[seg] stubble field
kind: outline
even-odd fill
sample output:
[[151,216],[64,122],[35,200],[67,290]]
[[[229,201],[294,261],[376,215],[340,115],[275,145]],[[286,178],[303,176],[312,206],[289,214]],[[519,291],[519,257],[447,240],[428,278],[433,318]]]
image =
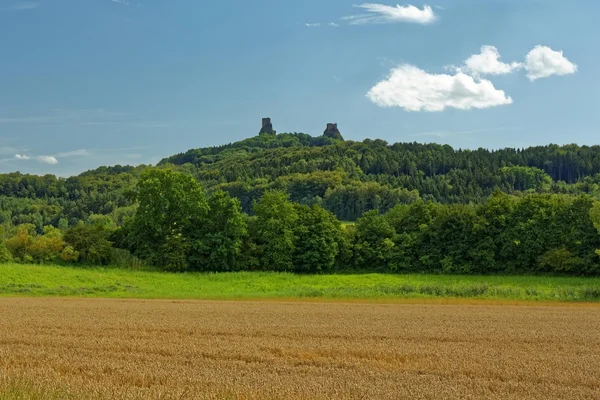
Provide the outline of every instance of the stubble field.
[[600,308],[596,306],[506,306],[484,305],[307,303],[295,302],[227,302],[0,298],[0,399],[9,399],[320,399],[600,399]]

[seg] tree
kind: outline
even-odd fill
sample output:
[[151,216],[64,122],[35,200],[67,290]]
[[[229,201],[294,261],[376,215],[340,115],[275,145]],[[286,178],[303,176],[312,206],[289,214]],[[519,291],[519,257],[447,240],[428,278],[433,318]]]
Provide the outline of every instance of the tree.
[[390,271],[395,270],[395,266],[390,263],[393,257],[393,251],[395,244],[393,240],[395,233],[393,228],[384,216],[379,214],[377,210],[366,212],[357,222],[356,228],[355,261],[358,268],[367,268],[378,271]]
[[335,262],[336,257],[339,253],[343,235],[341,224],[334,215],[321,207],[316,205],[311,207],[303,205],[295,205],[296,211],[299,217],[298,221],[294,230],[296,242],[295,252],[293,261],[294,265],[294,271],[302,273],[318,273],[330,271]]
[[235,269],[239,266],[238,259],[241,252],[243,239],[247,233],[246,221],[241,211],[240,201],[232,198],[225,192],[218,190],[208,198],[208,204],[209,212],[205,222],[202,227],[200,237],[192,245],[195,250],[190,259],[194,269],[205,271],[230,271]]
[[58,261],[66,245],[64,240],[62,232],[58,229],[51,226],[46,226],[44,229],[44,234],[40,236],[36,236],[27,250],[29,254],[36,263],[46,263]]
[[[72,227],[65,233],[64,238],[65,242],[72,247],[77,254],[80,262],[89,265],[106,265],[110,263],[111,257],[112,244],[108,239],[109,232],[100,225],[86,225],[82,223]],[[64,256],[66,257],[71,256],[72,253],[70,249]]]
[[199,184],[190,176],[170,170],[151,169],[144,172],[137,186],[136,198],[139,204],[137,211],[130,224],[126,226],[123,241],[136,255],[154,265],[173,271],[182,271],[190,267],[190,259],[197,260],[202,254],[202,247],[197,245],[196,241],[201,239],[209,208],[203,191]]
[[598,201],[594,201],[592,206],[589,212],[590,218],[594,226],[597,230],[600,235],[600,202]]
[[5,241],[6,246],[14,259],[19,262],[34,262],[33,258],[29,253],[29,251],[34,242],[35,230],[35,226],[31,224],[24,224],[26,225],[21,225],[16,228],[16,234]]
[[255,241],[258,247],[258,251],[260,255],[260,261],[264,269],[278,271],[293,271],[293,257],[296,247],[294,229],[299,217],[294,205],[288,199],[288,195],[280,191],[268,191],[259,202],[254,205],[254,212],[256,216],[255,227]]

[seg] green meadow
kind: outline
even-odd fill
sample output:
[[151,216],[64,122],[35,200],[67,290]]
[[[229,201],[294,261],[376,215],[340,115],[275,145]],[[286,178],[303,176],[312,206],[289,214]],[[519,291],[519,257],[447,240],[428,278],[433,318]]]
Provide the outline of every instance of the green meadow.
[[22,296],[41,297],[46,296],[155,299],[297,299],[354,300],[435,299],[476,299],[573,302],[600,302],[600,278],[551,277],[537,276],[468,276],[359,274],[349,275],[301,275],[267,272],[241,272],[216,274],[192,273],[176,274],[148,271],[136,271],[112,268],[90,268],[38,265],[2,264],[0,268],[0,296]]

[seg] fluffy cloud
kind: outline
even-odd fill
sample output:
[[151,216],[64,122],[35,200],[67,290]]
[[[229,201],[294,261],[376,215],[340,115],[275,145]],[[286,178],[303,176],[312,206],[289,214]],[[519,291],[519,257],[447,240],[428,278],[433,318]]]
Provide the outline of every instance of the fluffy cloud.
[[465,110],[476,109],[482,109],[496,106],[512,104],[513,100],[501,90],[496,89],[490,81],[473,77],[460,72],[454,75],[442,74],[431,74],[414,66],[405,64],[393,69],[387,78],[377,84],[368,92],[367,96],[372,102],[381,107],[399,107],[409,111],[423,111],[438,112],[450,108]]
[[52,165],[55,165],[59,163],[59,162],[56,157],[52,156],[39,156],[38,155],[37,160],[41,163]]
[[[24,154],[20,153],[14,154],[13,160],[35,160],[41,163],[51,165],[55,165],[59,164],[59,158],[82,157],[87,157],[93,155],[86,149],[79,149],[71,151],[58,153],[54,155],[49,155],[31,156]],[[8,159],[4,160],[7,161]]]
[[409,111],[423,111],[438,112],[450,108],[465,110],[490,108],[496,106],[512,104],[514,100],[502,90],[495,88],[492,82],[481,77],[485,75],[500,75],[509,74],[521,69],[527,70],[530,81],[555,75],[564,75],[576,73],[579,68],[566,58],[561,51],[555,51],[545,46],[537,46],[529,52],[524,63],[513,62],[507,63],[501,61],[501,55],[496,47],[487,45],[481,47],[479,54],[475,54],[468,58],[461,67],[448,67],[455,74],[431,74],[412,65],[405,64],[391,70],[388,77],[375,85],[366,95],[372,102],[381,107],[399,107]]
[[347,20],[351,24],[356,25],[374,23],[392,23],[396,22],[407,23],[430,24],[438,18],[430,6],[425,6],[421,9],[412,5],[399,6],[401,5],[391,6],[372,3],[365,3],[354,7],[366,10],[366,14],[357,15],[344,17],[343,20]]
[[501,61],[501,56],[497,48],[493,46],[485,45],[481,47],[479,54],[474,54],[466,60],[463,67],[458,68],[459,71],[475,75],[500,75],[509,74],[522,68],[524,64],[516,62],[513,62],[509,64]]
[[531,81],[556,75],[564,75],[573,74],[578,71],[578,66],[570,61],[564,56],[562,51],[555,51],[546,46],[538,45],[527,54],[525,68],[528,72],[528,77]]

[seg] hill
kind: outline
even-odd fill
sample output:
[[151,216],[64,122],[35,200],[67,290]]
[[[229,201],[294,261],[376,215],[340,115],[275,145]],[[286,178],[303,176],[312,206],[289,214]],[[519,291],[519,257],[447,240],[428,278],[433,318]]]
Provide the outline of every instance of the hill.
[[[67,179],[15,173],[0,175],[0,262],[106,264],[135,267],[149,265],[171,271],[268,271],[310,273],[353,271],[469,274],[546,272],[575,275],[598,275],[600,266],[600,146],[552,145],[524,149],[466,150],[435,144],[405,143],[389,144],[382,140],[345,141],[332,123],[330,134],[315,138],[302,133],[275,134],[267,120],[262,133],[255,137],[218,147],[196,149],[164,159],[156,166],[105,166]],[[340,220],[358,222],[343,225]]]
[[[163,159],[156,168],[172,168],[194,176],[208,192],[221,189],[240,199],[244,212],[250,212],[253,202],[259,199],[266,190],[279,189],[288,192],[292,201],[308,204],[320,204],[342,220],[354,221],[368,210],[376,209],[385,212],[397,204],[411,204],[419,198],[444,204],[481,203],[495,191],[518,195],[533,193],[588,194],[594,197],[600,196],[600,146],[550,145],[523,149],[475,150],[454,149],[448,145],[413,143],[389,144],[382,140],[346,141],[326,136],[314,137],[301,133],[264,134],[222,146],[195,149]],[[64,180],[51,175],[37,176],[14,173],[0,175],[0,223],[32,223],[40,228],[46,225],[73,224],[94,214],[113,215],[118,220],[132,213],[133,203],[127,195],[135,185],[141,172],[151,167],[143,165],[138,167],[124,166],[101,167]]]

